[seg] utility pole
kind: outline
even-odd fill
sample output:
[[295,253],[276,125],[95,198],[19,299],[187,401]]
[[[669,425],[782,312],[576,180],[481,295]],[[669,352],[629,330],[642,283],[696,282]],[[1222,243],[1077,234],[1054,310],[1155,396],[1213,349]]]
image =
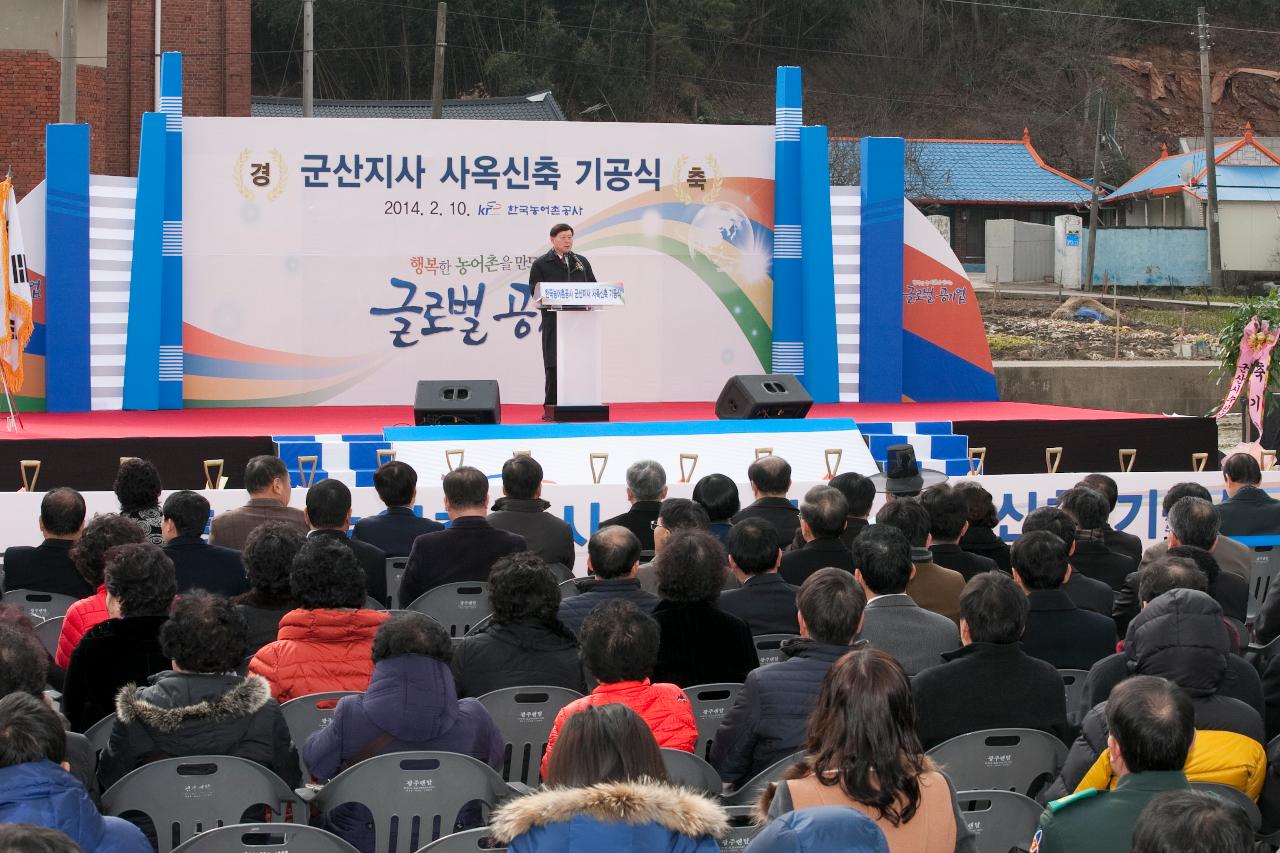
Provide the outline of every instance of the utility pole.
[[64,123],[76,123],[77,111],[76,99],[77,49],[77,37],[76,33],[78,4],[78,0],[62,0],[62,20],[60,38],[60,99],[59,122]]
[[303,45],[302,68],[302,91],[303,117],[313,117],[314,111],[314,0],[303,0]]
[[437,6],[435,53],[433,71],[432,104],[432,119],[442,119],[444,81],[444,70],[446,43],[447,2],[442,1]]
[[1100,169],[1102,126],[1105,102],[1105,95],[1100,88],[1097,93],[1097,110],[1094,146],[1090,204],[1089,208],[1090,216],[1088,232],[1088,245],[1085,276],[1083,282],[1086,292],[1092,289],[1095,260],[1098,216],[1098,204],[1100,193]]
[[1205,221],[1209,246],[1209,268],[1212,288],[1220,293],[1222,286],[1222,265],[1219,229],[1218,200],[1216,178],[1216,151],[1213,124],[1213,109],[1209,66],[1210,42],[1204,6],[1198,8],[1198,20],[1204,144],[1207,182],[1207,202]]

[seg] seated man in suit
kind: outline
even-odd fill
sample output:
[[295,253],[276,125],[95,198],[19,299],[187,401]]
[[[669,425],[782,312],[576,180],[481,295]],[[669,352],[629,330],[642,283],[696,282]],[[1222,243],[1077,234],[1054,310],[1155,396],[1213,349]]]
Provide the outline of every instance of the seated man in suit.
[[289,506],[292,490],[289,471],[279,456],[261,455],[250,459],[245,468],[244,483],[250,499],[245,506],[222,513],[214,518],[210,527],[209,543],[241,551],[250,532],[265,521],[279,521],[289,524],[305,534],[309,529],[303,512]]
[[1029,608],[1026,629],[1022,637],[1022,647],[1027,654],[1048,662],[1058,669],[1088,669],[1097,661],[1114,653],[1117,639],[1115,623],[1109,617],[1079,608],[1062,588],[1072,572],[1068,564],[1068,548],[1064,541],[1049,531],[1035,531],[1022,534],[1013,546],[1011,558],[1013,578],[1028,596]]
[[1111,550],[1105,543],[1104,538],[1109,512],[1107,500],[1102,493],[1088,487],[1076,486],[1059,496],[1059,507],[1073,518],[1078,526],[1071,564],[1075,570],[1107,584],[1115,591],[1123,589],[1125,578],[1137,568],[1137,564],[1131,557]]
[[202,537],[211,514],[209,501],[197,492],[185,490],[171,493],[162,506],[162,533],[165,543],[163,549],[174,565],[178,594],[194,589],[201,589],[228,597],[235,596],[248,591],[248,581],[239,553],[231,549],[207,544]]
[[[1210,549],[1222,570],[1234,574],[1247,583],[1252,575],[1254,555],[1249,547],[1225,535],[1219,534]],[[1199,483],[1189,481],[1175,484],[1168,489],[1162,501],[1162,514],[1167,518],[1172,507],[1184,497],[1196,497],[1211,503],[1213,499],[1209,490]],[[1148,547],[1142,554],[1139,570],[1165,555],[1170,547],[1167,539],[1163,539]]]
[[[1103,540],[1109,549],[1128,556],[1137,563],[1142,558],[1142,539],[1136,535],[1123,531],[1116,530],[1108,523],[1103,526]],[[1087,487],[1099,492],[1108,500],[1108,519],[1118,503],[1118,486],[1114,479],[1104,474],[1094,473],[1083,478],[1077,485]]]
[[521,536],[495,528],[487,521],[488,501],[488,480],[484,473],[471,466],[460,466],[443,477],[444,505],[452,525],[444,530],[420,535],[413,545],[400,588],[400,601],[410,603],[430,589],[449,583],[487,581],[493,564],[501,557],[527,549],[526,540]]
[[776,529],[763,519],[747,519],[731,527],[727,549],[730,569],[742,584],[742,588],[722,591],[719,598],[719,609],[739,617],[748,624],[754,637],[769,634],[799,634],[796,606],[797,588],[785,581],[779,573],[779,564],[784,557],[779,548]]
[[519,455],[505,461],[502,470],[503,497],[494,502],[488,520],[493,526],[523,536],[532,551],[550,565],[557,564],[571,570],[574,563],[575,553],[572,529],[568,524],[548,511],[551,504],[541,498],[543,468],[531,455]]
[[[869,523],[868,517],[876,496],[876,485],[870,478],[854,472],[844,472],[833,477],[825,484],[838,490],[846,499],[848,510],[845,526],[839,537],[846,546],[850,546],[856,537]],[[801,532],[798,528],[796,534],[789,544],[784,544],[784,551],[801,549],[806,544]]]
[[959,598],[966,581],[959,572],[939,566],[933,561],[930,549],[926,547],[929,533],[929,514],[917,498],[899,497],[881,507],[876,516],[876,523],[891,526],[902,532],[911,546],[913,575],[905,591],[919,606],[959,623]]
[[627,499],[631,506],[628,511],[600,522],[600,527],[619,525],[631,530],[640,542],[642,551],[650,552],[654,551],[654,528],[661,502],[667,497],[666,473],[661,464],[652,460],[640,460],[630,465],[626,471]]
[[1280,535],[1280,503],[1261,488],[1261,471],[1258,461],[1250,454],[1236,452],[1223,461],[1222,470],[1228,499],[1219,506],[1221,534],[1228,536]]
[[929,515],[929,546],[933,563],[960,573],[966,581],[983,572],[996,570],[999,566],[990,558],[963,550],[958,543],[968,529],[968,500],[964,493],[945,483],[929,486],[921,493],[920,502]]
[[[1108,616],[1112,614],[1115,595],[1110,586],[1073,569],[1062,588],[1078,607]],[[1040,507],[1027,515],[1023,522],[1022,533],[1041,531],[1051,532],[1068,544],[1068,558],[1069,566],[1076,547],[1075,538],[1077,526],[1073,518],[1058,507]]]
[[799,529],[799,518],[797,510],[786,497],[791,485],[792,470],[789,463],[780,456],[769,455],[756,460],[748,468],[748,477],[755,501],[732,517],[734,524],[747,518],[761,518],[773,524],[777,528],[780,542],[784,543],[791,542]]
[[373,545],[389,557],[407,557],[417,536],[444,529],[444,525],[435,520],[418,516],[415,511],[417,472],[406,463],[392,460],[378,467],[373,476],[375,490],[387,509],[375,516],[363,517],[356,522],[350,538]]
[[309,538],[329,538],[340,542],[351,549],[364,572],[368,596],[378,601],[385,607],[390,606],[386,578],[386,555],[378,548],[365,542],[350,538],[347,532],[350,525],[352,502],[351,492],[347,485],[335,479],[326,479],[313,484],[308,490],[306,497],[306,517],[310,529]]
[[914,571],[911,556],[911,546],[901,531],[891,525],[878,523],[869,527],[854,541],[853,553],[857,577],[868,597],[861,635],[873,647],[884,650],[896,658],[909,676],[943,662],[942,654],[960,648],[960,637],[956,623],[945,617],[919,607],[905,591]]
[[643,590],[637,576],[639,568],[640,542],[626,527],[615,525],[598,529],[588,542],[588,569],[594,580],[584,591],[562,600],[558,612],[559,620],[577,635],[586,618],[595,607],[604,601],[616,598],[629,600],[646,613],[652,613],[659,600],[657,596]]
[[79,537],[84,525],[86,510],[84,499],[76,490],[59,486],[47,492],[41,502],[39,525],[44,540],[40,546],[12,546],[5,549],[3,560],[5,592],[21,589],[71,596],[78,599],[93,595],[94,589],[78,573],[70,556],[71,546]]
[[779,573],[787,583],[798,587],[811,574],[822,568],[833,567],[853,571],[852,557],[849,548],[840,537],[845,527],[848,513],[848,503],[840,491],[830,486],[819,485],[811,488],[806,494],[800,508],[800,533],[805,543],[802,548],[786,552],[783,556]]

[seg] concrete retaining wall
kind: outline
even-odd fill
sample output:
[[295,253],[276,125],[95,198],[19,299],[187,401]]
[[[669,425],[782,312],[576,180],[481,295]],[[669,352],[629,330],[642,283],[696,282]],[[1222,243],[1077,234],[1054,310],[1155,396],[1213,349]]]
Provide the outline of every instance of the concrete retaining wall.
[[1226,393],[1226,382],[1212,377],[1217,362],[1164,360],[1160,361],[1048,361],[1042,362],[996,361],[995,368],[1001,400],[1148,413],[1163,413],[1201,416],[1217,409]]

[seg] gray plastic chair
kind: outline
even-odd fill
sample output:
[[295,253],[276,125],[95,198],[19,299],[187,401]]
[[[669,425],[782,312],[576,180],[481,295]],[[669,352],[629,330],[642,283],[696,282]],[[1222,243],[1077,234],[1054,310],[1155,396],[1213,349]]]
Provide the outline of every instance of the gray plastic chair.
[[1280,545],[1280,537],[1262,536],[1241,537],[1253,553],[1253,561],[1250,574],[1249,585],[1250,596],[1247,605],[1247,622],[1252,623],[1258,611],[1264,602],[1280,568],[1280,550],[1275,546]]
[[723,793],[722,800],[726,807],[752,807],[756,803],[764,789],[769,783],[781,781],[787,771],[806,756],[803,750],[779,760],[763,770],[738,789]]
[[295,797],[284,781],[262,765],[242,758],[223,756],[189,756],[156,761],[134,770],[111,786],[102,796],[102,814],[114,816],[136,811],[147,815],[155,827],[159,853],[168,853],[181,843],[203,830],[240,823],[245,810],[264,804],[278,815],[284,815],[287,804],[295,803]]
[[358,853],[357,849],[337,836],[322,829],[301,824],[269,823],[265,824],[236,824],[205,831],[193,837],[175,849],[174,853],[293,853],[300,850],[309,853]]
[[483,631],[489,626],[492,621],[492,614],[489,614],[468,629],[465,635],[467,637],[475,636]]
[[1191,782],[1191,788],[1212,794],[1239,808],[1245,812],[1255,833],[1261,828],[1262,818],[1258,805],[1243,792],[1236,788],[1225,784],[1204,782]]
[[426,614],[442,624],[453,638],[463,637],[474,626],[492,613],[489,595],[489,584],[485,582],[460,582],[441,585],[429,590],[408,605],[407,609]]
[[758,654],[760,666],[776,663],[782,660],[781,644],[787,640],[798,638],[797,634],[767,634],[765,635],[758,635],[753,638]]
[[1088,670],[1070,669],[1059,669],[1058,671],[1063,681],[1065,693],[1065,704],[1067,720],[1073,726],[1079,724],[1084,714],[1084,709],[1080,708],[1083,701],[1085,680],[1088,674]]
[[370,812],[375,840],[374,849],[381,853],[398,853],[415,850],[440,837],[452,833],[461,810],[469,803],[480,801],[486,813],[512,794],[527,792],[527,787],[508,785],[492,768],[469,756],[448,752],[414,751],[384,754],[360,762],[345,770],[318,792],[312,803],[324,813],[343,803],[360,803]]
[[566,564],[559,562],[555,562],[546,564],[555,577],[558,583],[574,579],[573,571]]
[[974,833],[978,853],[1009,853],[1014,850],[1024,851],[1029,849],[1044,810],[1043,806],[1028,797],[1014,792],[999,790],[976,790],[957,793],[957,800],[964,820],[970,831]]
[[723,787],[719,774],[702,758],[692,753],[669,748],[661,748],[661,754],[671,783],[718,797]]
[[487,846],[491,831],[488,827],[481,827],[452,834],[441,838],[421,848],[417,853],[472,853],[483,850],[506,850],[506,847]]
[[731,823],[729,830],[722,838],[718,839],[719,850],[723,853],[741,853],[748,848],[751,842],[764,828],[766,824],[747,821],[739,823]]
[[1055,736],[1038,730],[1019,728],[983,730],[954,737],[930,749],[927,754],[945,770],[958,790],[999,790],[1012,791],[1033,797],[1062,767],[1068,748]]
[[380,602],[378,600],[371,597],[366,597],[366,600],[363,606],[363,609],[379,611],[384,611],[388,609]]
[[386,562],[386,586],[392,609],[397,609],[401,607],[399,599],[399,590],[408,559],[407,557],[387,557]]
[[578,595],[583,591],[579,586],[579,582],[586,579],[575,578],[571,578],[558,583],[561,601],[567,598]]
[[311,776],[302,758],[303,747],[308,737],[313,733],[328,726],[332,721],[338,700],[349,695],[357,695],[358,691],[333,691],[303,695],[287,701],[280,706],[293,743],[297,748],[304,781],[309,780]]
[[111,713],[99,720],[87,729],[84,733],[96,752],[100,752],[106,748],[109,742],[112,730],[116,721],[116,713]]
[[699,743],[694,753],[709,761],[711,748],[716,732],[732,706],[738,693],[742,687],[742,683],[717,683],[692,686],[684,689],[691,704],[698,730]]
[[487,693],[478,698],[498,726],[506,742],[504,765],[501,774],[505,781],[535,786],[540,783],[540,765],[555,718],[561,709],[583,695],[575,691],[557,686],[530,686],[505,688]]
[[57,616],[41,622],[36,625],[35,631],[43,646],[51,655],[55,653],[62,628],[65,621],[65,616]]
[[18,589],[3,593],[3,602],[15,604],[23,608],[31,617],[37,623],[65,615],[70,606],[76,602],[77,598],[59,594],[23,589]]

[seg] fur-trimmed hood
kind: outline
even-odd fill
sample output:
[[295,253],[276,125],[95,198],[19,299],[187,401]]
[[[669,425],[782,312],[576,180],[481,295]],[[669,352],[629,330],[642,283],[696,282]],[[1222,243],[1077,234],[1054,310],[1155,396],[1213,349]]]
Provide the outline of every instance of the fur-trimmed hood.
[[254,674],[244,678],[233,675],[164,672],[156,677],[153,684],[144,688],[129,683],[119,690],[116,697],[116,717],[126,724],[136,720],[153,729],[168,733],[174,732],[185,723],[195,721],[214,722],[251,716],[272,700],[269,683],[263,678]]
[[656,824],[670,831],[694,838],[705,836],[722,837],[728,830],[727,817],[721,808],[708,799],[690,790],[656,782],[641,781],[600,784],[584,788],[550,788],[511,801],[493,813],[490,824],[495,839],[504,845],[532,829],[567,822],[576,816],[588,816],[605,823],[619,823],[631,825]]

